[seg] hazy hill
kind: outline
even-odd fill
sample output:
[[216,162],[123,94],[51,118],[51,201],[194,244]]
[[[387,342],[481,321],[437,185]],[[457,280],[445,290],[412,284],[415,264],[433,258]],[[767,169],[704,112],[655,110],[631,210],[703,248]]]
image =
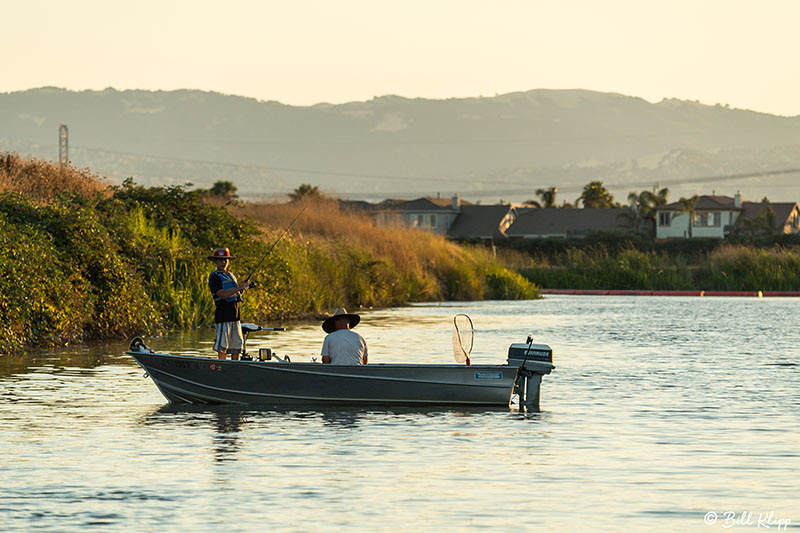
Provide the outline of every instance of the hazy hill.
[[[520,201],[532,197],[536,188],[556,184],[562,192],[560,199],[574,199],[580,186],[590,179],[602,179],[609,184],[633,185],[760,170],[800,167],[800,117],[785,117],[676,100],[653,104],[635,97],[581,90],[536,90],[487,98],[432,100],[385,96],[366,102],[300,107],[202,91],[69,91],[52,87],[0,94],[0,149],[57,159],[58,124],[67,123],[70,131],[70,157],[76,165],[121,180],[130,175],[143,184],[192,182],[205,186],[218,179],[232,179],[243,194],[251,197],[289,192],[300,183],[310,183],[351,198],[377,198],[458,192],[472,199]],[[691,186],[727,192],[732,188],[742,189],[746,196],[790,196],[800,192],[788,189],[798,174],[770,178]],[[615,192],[621,200],[633,186]],[[677,182],[670,189],[681,192]]]

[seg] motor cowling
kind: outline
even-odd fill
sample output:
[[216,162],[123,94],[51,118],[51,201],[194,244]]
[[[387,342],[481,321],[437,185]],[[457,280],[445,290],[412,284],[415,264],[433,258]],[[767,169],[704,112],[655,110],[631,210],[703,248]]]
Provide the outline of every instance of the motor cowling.
[[527,362],[550,363],[552,366],[553,356],[553,351],[550,346],[543,344],[514,343],[509,346],[507,362],[509,366],[513,366],[520,367],[525,362],[527,367]]

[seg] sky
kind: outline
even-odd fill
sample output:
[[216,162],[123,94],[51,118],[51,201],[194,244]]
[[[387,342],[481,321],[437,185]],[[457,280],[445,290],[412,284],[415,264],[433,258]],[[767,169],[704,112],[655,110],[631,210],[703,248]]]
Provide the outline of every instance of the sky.
[[75,90],[107,88],[165,90],[185,88],[214,91],[297,105],[361,101],[388,94],[436,99],[494,95],[540,88],[567,89],[577,88],[639,96],[653,103],[669,97],[791,116],[800,115],[800,31],[800,0],[677,0],[600,0],[505,0],[487,1],[457,0],[218,1],[0,0],[0,50],[4,50],[0,78],[0,93],[54,85]]

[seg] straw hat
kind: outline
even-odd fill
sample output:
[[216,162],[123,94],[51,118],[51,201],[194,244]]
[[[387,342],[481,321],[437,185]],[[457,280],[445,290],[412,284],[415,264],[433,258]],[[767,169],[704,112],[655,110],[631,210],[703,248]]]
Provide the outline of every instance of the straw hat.
[[224,248],[216,248],[211,256],[208,256],[208,259],[214,260],[217,259],[227,259],[231,260],[236,258],[232,256],[231,257],[229,249],[226,247]]
[[337,318],[344,317],[348,319],[350,328],[355,327],[360,321],[360,316],[356,314],[350,314],[343,308],[336,308],[333,315],[325,320],[322,325],[322,329],[327,333],[332,333],[335,329],[335,325],[334,323]]

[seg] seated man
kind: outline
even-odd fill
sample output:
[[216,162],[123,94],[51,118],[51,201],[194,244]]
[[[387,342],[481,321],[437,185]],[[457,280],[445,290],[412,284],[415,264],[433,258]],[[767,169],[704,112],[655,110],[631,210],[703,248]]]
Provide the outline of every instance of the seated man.
[[368,354],[366,342],[361,335],[351,330],[360,322],[360,316],[356,314],[348,314],[344,308],[337,308],[332,316],[326,319],[322,325],[323,330],[328,334],[324,340],[321,353],[322,357],[322,362],[326,364],[349,365],[368,364]]

